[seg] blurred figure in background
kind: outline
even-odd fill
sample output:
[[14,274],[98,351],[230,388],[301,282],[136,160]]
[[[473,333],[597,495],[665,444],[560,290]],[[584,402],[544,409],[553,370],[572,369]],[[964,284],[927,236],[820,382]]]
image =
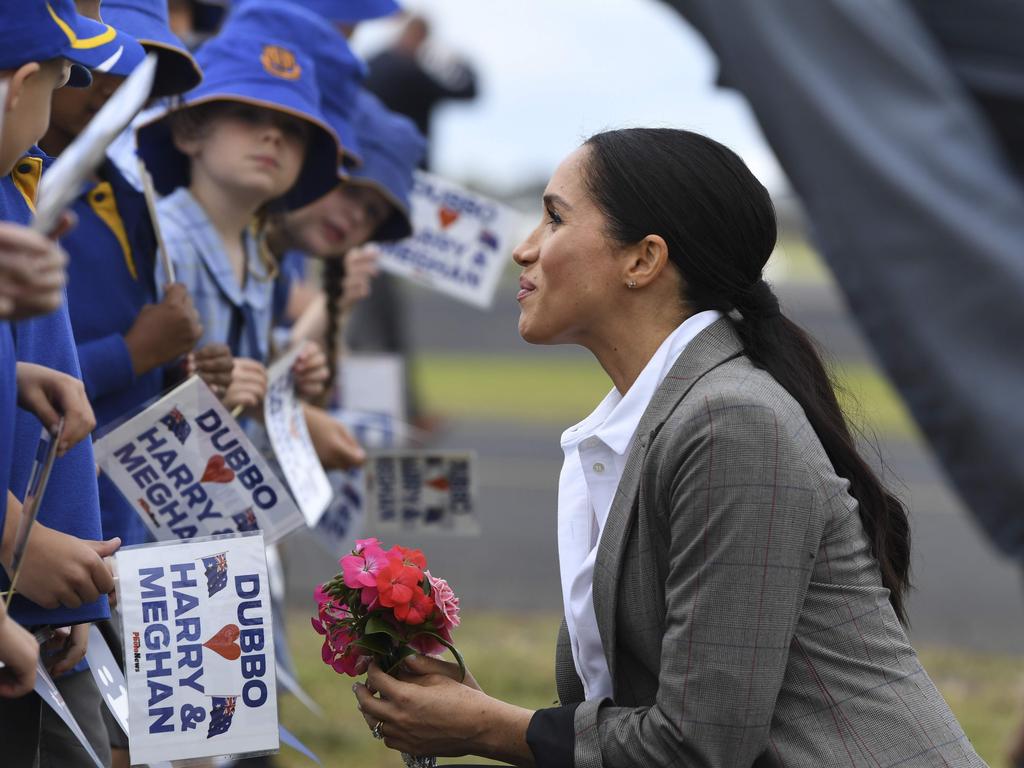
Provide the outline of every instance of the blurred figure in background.
[[[1008,341],[1024,320],[1024,4],[1003,1],[907,0],[889,3],[799,2],[667,0],[705,36],[719,59],[721,82],[742,92],[748,99],[774,151],[808,211],[817,240],[857,320],[960,494],[992,542],[1006,555],[1024,567],[1024,413],[1018,405],[1024,386],[1024,358]],[[1024,767],[1024,731],[1010,756],[1015,767]]]
[[[408,116],[428,141],[428,152],[420,166],[425,169],[429,167],[429,147],[431,116],[436,107],[448,100],[471,100],[477,97],[477,79],[473,68],[459,56],[432,43],[428,21],[420,16],[410,16],[394,44],[368,60],[369,73],[364,85],[390,110]],[[383,352],[401,355],[405,358],[406,415],[417,426],[430,430],[434,425],[431,419],[420,411],[410,373],[411,361],[406,317],[395,278],[385,273],[376,278],[370,296],[355,307],[348,327],[347,342],[354,352]]]
[[[436,107],[447,100],[471,100],[477,97],[476,74],[471,66],[459,56],[428,43],[430,32],[427,20],[420,16],[413,16],[406,22],[395,44],[368,60],[369,73],[365,86],[380,99],[388,108],[411,118],[419,130],[429,141],[431,116]],[[423,161],[426,168],[429,158]]]

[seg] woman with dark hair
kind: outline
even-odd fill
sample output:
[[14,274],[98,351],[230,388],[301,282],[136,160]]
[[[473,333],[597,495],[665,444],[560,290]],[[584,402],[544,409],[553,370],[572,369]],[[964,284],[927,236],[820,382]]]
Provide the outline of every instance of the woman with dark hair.
[[519,333],[532,344],[575,343],[592,351],[615,385],[593,414],[565,432],[558,502],[559,555],[565,617],[555,659],[560,706],[532,712],[486,697],[469,678],[460,685],[454,664],[415,656],[396,680],[374,667],[355,693],[368,723],[388,745],[412,754],[485,755],[525,766],[935,766],[984,766],[921,665],[903,630],[910,553],[907,514],[859,455],[824,368],[809,338],[783,314],[761,272],[776,243],[776,220],[768,193],[733,152],[706,137],[680,130],[633,129],[596,134],[559,166],[545,191],[543,221],[513,254],[521,268]]

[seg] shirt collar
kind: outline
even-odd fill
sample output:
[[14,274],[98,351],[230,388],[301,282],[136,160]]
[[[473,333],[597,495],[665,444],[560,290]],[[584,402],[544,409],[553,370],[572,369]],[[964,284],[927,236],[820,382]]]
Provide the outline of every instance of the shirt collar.
[[620,395],[614,387],[590,415],[563,434],[562,447],[567,450],[592,434],[599,439],[620,457],[626,453],[641,419],[656,391],[663,381],[671,368],[693,338],[721,317],[721,313],[715,310],[707,310],[692,315],[670,333],[655,352],[625,395]]
[[168,198],[174,198],[175,205],[180,209],[190,225],[188,229],[189,235],[196,243],[199,256],[221,290],[232,303],[240,307],[246,302],[255,309],[265,309],[268,303],[268,291],[261,289],[260,284],[266,283],[269,278],[265,267],[259,258],[258,247],[251,226],[243,235],[248,273],[245,288],[240,287],[225,253],[221,239],[201,204],[196,200],[187,187],[180,187]]

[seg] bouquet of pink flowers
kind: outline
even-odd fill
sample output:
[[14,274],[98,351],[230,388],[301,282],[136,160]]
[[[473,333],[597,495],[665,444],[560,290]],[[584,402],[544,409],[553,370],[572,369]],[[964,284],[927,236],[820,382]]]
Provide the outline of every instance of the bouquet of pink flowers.
[[339,561],[342,572],[317,588],[315,595],[318,606],[318,616],[312,619],[312,628],[325,637],[322,652],[323,660],[337,672],[355,677],[363,674],[374,659],[384,671],[391,671],[406,657],[415,653],[440,654],[446,648],[452,652],[464,674],[465,668],[461,655],[452,643],[451,630],[460,624],[459,600],[445,580],[432,576],[427,568],[426,558],[421,551],[397,546],[385,550],[376,538],[357,540],[354,550]]

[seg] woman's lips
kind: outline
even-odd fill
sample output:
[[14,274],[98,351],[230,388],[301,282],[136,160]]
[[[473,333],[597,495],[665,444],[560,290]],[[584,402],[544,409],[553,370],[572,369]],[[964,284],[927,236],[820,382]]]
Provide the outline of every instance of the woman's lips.
[[524,278],[520,278],[520,290],[517,295],[517,301],[521,301],[526,297],[536,291],[536,285],[531,281]]

